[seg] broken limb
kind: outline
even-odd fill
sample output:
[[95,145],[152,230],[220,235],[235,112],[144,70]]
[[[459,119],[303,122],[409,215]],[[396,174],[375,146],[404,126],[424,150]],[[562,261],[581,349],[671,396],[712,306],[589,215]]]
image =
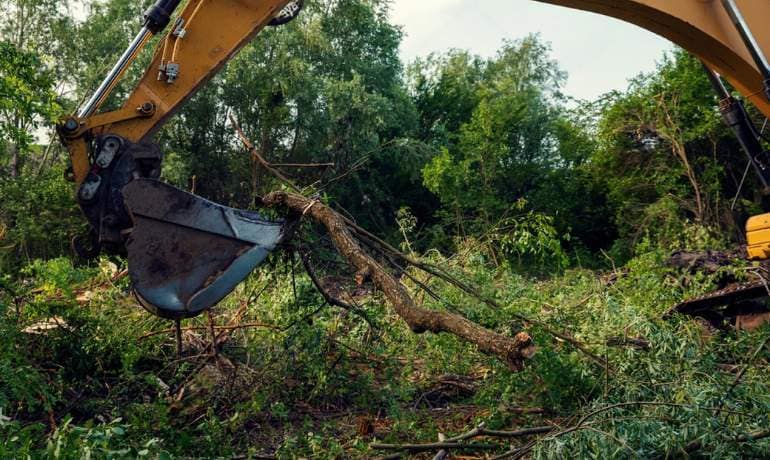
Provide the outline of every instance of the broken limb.
[[[512,431],[492,430],[486,429],[483,423],[467,432],[451,438],[447,438],[436,443],[416,444],[372,444],[370,448],[382,450],[394,450],[416,452],[422,452],[440,449],[462,449],[466,450],[483,449],[493,449],[492,444],[472,444],[464,442],[477,437],[506,438],[516,438],[534,436],[542,434],[546,434],[554,431],[554,427],[550,426],[544,426]],[[496,449],[502,446],[496,445]]]
[[303,212],[326,227],[335,246],[341,255],[345,258],[358,270],[367,270],[371,275],[372,282],[383,292],[395,311],[415,333],[433,332],[435,333],[448,332],[478,346],[481,351],[499,358],[513,370],[522,370],[525,361],[534,354],[533,340],[528,334],[521,332],[514,337],[503,335],[485,328],[459,315],[441,311],[428,310],[417,306],[403,285],[362,249],[351,233],[349,226],[339,214],[323,204],[300,195],[284,192],[273,192],[263,198],[263,203],[268,207],[285,207],[294,211]]
[[407,451],[415,453],[418,452],[425,452],[440,449],[469,450],[495,450],[500,449],[500,445],[496,444],[475,444],[459,442],[434,442],[436,443],[422,444],[372,444],[370,448],[380,450],[392,450]]
[[[324,206],[327,214],[332,213],[340,227],[345,226],[347,231],[347,240],[355,244],[358,252],[362,252],[360,246],[354,242],[351,231],[356,234],[358,240],[370,247],[381,252],[390,254],[405,261],[409,265],[435,276],[462,290],[492,308],[502,309],[502,305],[492,299],[488,298],[471,286],[456,278],[438,267],[422,262],[400,251],[380,238],[361,227],[350,218],[342,215]],[[604,368],[610,368],[605,360],[589,350],[584,344],[569,335],[560,333],[552,329],[543,322],[529,318],[515,312],[512,316],[521,321],[536,325],[549,334],[570,344]],[[254,147],[231,114],[230,119],[237,134],[244,145],[258,161],[273,175],[297,193],[301,193],[300,189],[262,157]],[[317,201],[308,199],[300,195],[292,195],[294,204],[302,202],[303,206],[294,208],[289,206],[294,212],[303,215],[314,206]],[[480,329],[479,326],[458,315],[451,315],[457,318],[461,318]],[[481,347],[484,351],[501,356],[497,352]],[[366,271],[367,265],[358,268]],[[399,284],[395,279],[391,277],[393,283]],[[416,308],[414,304],[410,297],[410,304]],[[267,196],[275,198],[275,193]],[[492,331],[480,328],[488,333]],[[411,327],[411,323],[404,318]],[[525,334],[530,342],[531,338]],[[272,204],[265,203],[266,207]],[[468,341],[476,343],[473,339]],[[377,263],[369,257],[372,262]]]

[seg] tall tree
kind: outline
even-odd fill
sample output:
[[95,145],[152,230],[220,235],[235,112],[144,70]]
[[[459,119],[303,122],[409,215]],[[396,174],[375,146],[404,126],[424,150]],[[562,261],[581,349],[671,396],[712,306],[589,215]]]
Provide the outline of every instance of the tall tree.
[[31,153],[34,140],[34,132],[40,123],[52,123],[60,112],[53,89],[55,81],[51,72],[47,70],[38,55],[24,51],[9,42],[0,41],[0,164],[7,168],[8,174],[15,178],[20,174],[21,164],[25,157]]
[[[605,220],[591,221],[590,217],[600,217],[604,207],[601,186],[584,168],[594,146],[582,124],[578,124],[563,106],[560,90],[566,76],[549,57],[549,48],[536,35],[506,43],[494,58],[485,60],[455,51],[412,66],[412,82],[418,107],[423,108],[423,135],[442,150],[423,171],[425,184],[443,203],[443,213],[450,232],[463,235],[485,235],[501,221],[522,210],[520,203],[527,201],[526,209],[547,215],[562,234],[576,233],[580,241],[594,248],[611,232]],[[596,237],[597,227],[602,227],[601,236]]]
[[[747,163],[732,135],[725,129],[717,110],[717,100],[698,60],[683,51],[676,51],[661,61],[656,72],[636,78],[626,92],[610,95],[601,113],[598,136],[601,142],[592,159],[596,168],[606,174],[610,188],[610,197],[617,209],[616,220],[623,235],[635,240],[647,232],[675,243],[682,232],[681,223],[688,220],[703,226],[723,225],[723,230],[734,226],[731,202],[738,192]],[[752,189],[757,190],[753,175],[749,176],[741,195],[751,197]]]

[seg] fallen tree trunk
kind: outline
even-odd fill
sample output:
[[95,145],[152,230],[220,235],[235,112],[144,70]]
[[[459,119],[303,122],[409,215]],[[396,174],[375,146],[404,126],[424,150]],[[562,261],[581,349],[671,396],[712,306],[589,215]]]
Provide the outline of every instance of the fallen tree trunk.
[[360,272],[369,274],[373,283],[381,290],[396,312],[415,333],[431,332],[436,333],[448,332],[478,346],[482,352],[498,357],[513,370],[518,371],[523,368],[525,360],[533,356],[535,348],[531,337],[526,332],[520,332],[513,337],[500,334],[485,328],[460,315],[442,311],[429,310],[417,306],[405,288],[395,277],[363,250],[352,234],[344,219],[338,213],[318,201],[297,194],[284,192],[273,192],[263,198],[264,205],[268,207],[285,207],[293,211],[312,218],[325,226],[337,250],[346,259]]

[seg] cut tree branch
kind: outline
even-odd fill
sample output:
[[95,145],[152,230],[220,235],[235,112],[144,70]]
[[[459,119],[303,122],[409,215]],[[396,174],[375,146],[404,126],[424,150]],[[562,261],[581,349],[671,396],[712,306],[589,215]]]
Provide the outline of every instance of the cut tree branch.
[[[490,307],[501,310],[503,306],[494,300],[487,297],[471,286],[456,278],[440,268],[420,261],[403,253],[375,235],[362,228],[350,218],[336,213],[337,218],[342,220],[360,240],[371,247],[381,251],[386,251],[403,260],[412,266],[437,277],[460,289]],[[536,325],[551,335],[569,343],[603,367],[609,369],[609,365],[604,359],[593,353],[583,344],[571,336],[557,332],[544,323],[514,312],[512,316],[521,321]],[[250,141],[238,124],[234,117],[230,115],[230,120],[236,132],[245,146],[257,160],[261,164],[272,174],[297,193],[302,193],[300,189],[290,180],[263,158]],[[294,209],[304,215],[306,208]],[[348,233],[348,239],[352,241],[352,236]],[[533,347],[529,353],[534,352]],[[329,208],[329,212],[334,212]]]
[[[484,423],[478,424],[478,426],[467,432],[454,437],[442,440],[437,443],[415,444],[372,444],[370,448],[382,450],[395,450],[415,452],[421,452],[439,449],[460,449],[473,450],[474,448],[481,449],[486,449],[492,447],[482,447],[486,444],[472,444],[464,442],[477,437],[508,438],[518,438],[550,433],[555,429],[551,426],[546,426],[536,427],[513,431],[492,430],[484,428]],[[497,448],[501,448],[498,444]]]
[[481,351],[499,358],[513,370],[522,370],[524,361],[532,356],[535,348],[532,339],[527,333],[521,332],[514,337],[503,335],[485,328],[459,315],[442,311],[434,311],[418,307],[402,284],[391,274],[362,249],[351,233],[348,223],[343,217],[324,204],[297,194],[282,192],[273,192],[263,198],[263,203],[268,207],[284,207],[312,218],[325,226],[337,250],[345,258],[358,270],[371,272],[372,282],[383,292],[395,311],[415,333],[431,332],[435,333],[448,332],[476,345]]

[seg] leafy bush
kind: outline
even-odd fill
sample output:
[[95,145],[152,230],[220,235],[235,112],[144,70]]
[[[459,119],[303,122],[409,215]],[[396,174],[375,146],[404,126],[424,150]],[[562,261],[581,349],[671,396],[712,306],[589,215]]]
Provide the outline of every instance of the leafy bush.
[[39,176],[29,175],[13,178],[0,176],[0,255],[0,272],[9,272],[19,269],[21,265],[38,258],[52,258],[70,254],[70,239],[80,231],[85,231],[85,223],[74,199],[73,184],[64,180],[63,168],[57,167],[47,171]]

